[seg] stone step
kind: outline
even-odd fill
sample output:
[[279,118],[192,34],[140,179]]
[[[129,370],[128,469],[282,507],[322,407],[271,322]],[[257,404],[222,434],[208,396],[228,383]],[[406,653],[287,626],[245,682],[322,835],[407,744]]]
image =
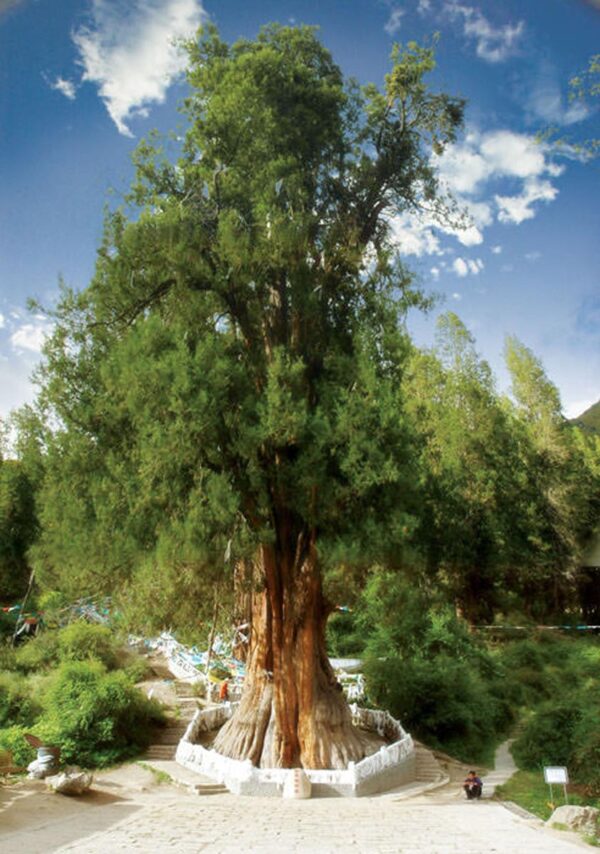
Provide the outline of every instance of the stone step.
[[185,730],[179,731],[172,730],[170,731],[154,732],[152,738],[152,744],[161,745],[177,745],[183,736]]
[[191,684],[187,682],[176,680],[174,683],[174,687],[177,697],[190,698],[194,698],[193,688]]
[[199,795],[204,795],[227,794],[229,790],[223,784],[215,783],[211,785],[199,784],[192,785],[191,789]]
[[444,774],[442,769],[439,763],[431,752],[420,745],[416,746],[415,767],[415,777],[417,781],[426,783],[430,782],[434,782],[443,778]]
[[192,771],[171,760],[159,759],[149,760],[149,764],[156,770],[167,774],[173,784],[201,796],[208,795],[227,794],[228,790],[224,785],[204,775]]
[[173,745],[156,744],[148,747],[142,758],[146,760],[171,760],[175,757],[177,746]]

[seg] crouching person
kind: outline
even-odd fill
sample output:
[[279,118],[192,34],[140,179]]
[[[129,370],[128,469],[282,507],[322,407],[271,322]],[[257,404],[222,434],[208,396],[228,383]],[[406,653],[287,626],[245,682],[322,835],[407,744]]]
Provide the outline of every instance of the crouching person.
[[482,788],[482,781],[475,771],[471,770],[463,783],[463,788],[465,791],[468,800],[481,798]]

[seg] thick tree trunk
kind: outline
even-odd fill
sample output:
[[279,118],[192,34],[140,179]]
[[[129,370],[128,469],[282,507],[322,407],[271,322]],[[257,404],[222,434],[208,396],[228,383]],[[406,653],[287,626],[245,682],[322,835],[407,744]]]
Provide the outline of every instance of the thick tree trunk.
[[249,759],[258,767],[346,768],[349,761],[357,761],[365,755],[365,749],[357,731],[353,728],[349,708],[328,660],[325,644],[326,604],[323,599],[320,575],[313,541],[305,546],[299,536],[294,555],[269,546],[262,546],[260,556],[265,587],[255,595],[247,675],[240,704],[234,716],[221,730],[214,744],[216,750],[227,756],[238,759]]

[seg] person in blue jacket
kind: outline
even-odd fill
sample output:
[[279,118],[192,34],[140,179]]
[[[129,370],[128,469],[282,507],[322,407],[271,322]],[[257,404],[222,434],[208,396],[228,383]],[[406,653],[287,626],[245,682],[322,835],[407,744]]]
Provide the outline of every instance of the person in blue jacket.
[[468,800],[477,799],[481,797],[483,783],[481,779],[474,770],[471,770],[463,783],[463,788],[465,791]]

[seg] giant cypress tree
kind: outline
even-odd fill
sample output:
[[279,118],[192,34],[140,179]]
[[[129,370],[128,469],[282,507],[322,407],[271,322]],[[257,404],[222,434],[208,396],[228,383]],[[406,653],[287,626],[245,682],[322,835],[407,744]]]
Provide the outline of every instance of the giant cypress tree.
[[269,26],[255,40],[226,45],[212,29],[188,46],[190,95],[184,107],[190,124],[175,163],[153,142],[140,145],[132,196],[140,212],[129,222],[121,212],[110,217],[92,283],[83,294],[65,293],[46,354],[43,398],[54,409],[59,427],[49,448],[43,537],[37,555],[47,572],[60,564],[111,584],[150,560],[160,585],[160,566],[179,566],[183,575],[230,567],[236,556],[252,556],[254,618],[245,690],[239,709],[220,734],[216,747],[229,756],[273,766],[341,767],[364,754],[327,659],[323,633],[330,609],[323,578],[329,565],[363,565],[374,557],[397,556],[410,528],[411,448],[402,414],[400,380],[408,344],[400,321],[408,306],[422,299],[398,261],[391,242],[390,220],[394,213],[424,207],[441,216],[447,213],[429,158],[454,139],[462,119],[462,102],[442,94],[430,94],[423,81],[434,66],[433,51],[413,45],[395,50],[383,90],[347,84],[312,29]]

